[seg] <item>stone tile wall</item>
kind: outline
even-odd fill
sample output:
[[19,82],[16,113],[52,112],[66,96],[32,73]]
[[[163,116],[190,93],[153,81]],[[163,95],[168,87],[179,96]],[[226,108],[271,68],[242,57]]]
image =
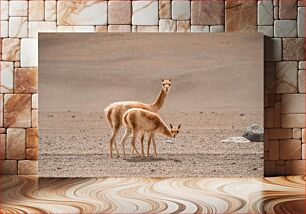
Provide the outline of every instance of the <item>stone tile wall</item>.
[[297,0],[150,0],[45,0],[0,0],[0,53],[1,63],[0,72],[0,161],[2,174],[37,174],[38,168],[37,158],[38,152],[37,116],[38,110],[37,102],[38,48],[37,40],[38,32],[204,32],[260,32],[267,36],[265,40],[265,150],[265,176],[282,175],[305,174],[305,149],[306,140],[305,117],[305,41],[305,1]]

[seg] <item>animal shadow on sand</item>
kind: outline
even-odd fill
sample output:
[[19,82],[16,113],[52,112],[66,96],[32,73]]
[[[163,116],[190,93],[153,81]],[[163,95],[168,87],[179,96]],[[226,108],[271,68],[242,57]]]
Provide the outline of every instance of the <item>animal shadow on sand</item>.
[[154,158],[152,155],[149,160],[147,157],[140,157],[142,158],[136,157],[127,157],[125,160],[125,161],[130,162],[154,162],[165,161],[169,161],[169,159],[162,158],[158,157],[160,158]]

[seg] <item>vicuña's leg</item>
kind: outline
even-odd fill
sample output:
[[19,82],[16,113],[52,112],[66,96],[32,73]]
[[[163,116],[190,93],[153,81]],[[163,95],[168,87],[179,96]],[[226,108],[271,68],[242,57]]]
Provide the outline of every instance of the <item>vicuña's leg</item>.
[[[114,126],[113,132],[109,143],[109,150],[110,158],[112,158],[112,154],[113,144],[116,143],[115,140],[115,138],[118,133],[120,128],[120,124],[116,124],[118,125]],[[117,151],[117,155],[119,155],[116,144],[115,147]]]
[[130,130],[126,128],[125,133],[122,139],[121,140],[122,147],[123,151],[123,156],[125,160],[126,158],[125,149],[125,145],[126,141],[130,134]]
[[138,133],[137,132],[133,130],[132,140],[131,145],[132,143],[132,146],[136,152],[139,157],[141,157],[135,146],[136,138]]
[[155,158],[157,158],[157,151],[156,147],[155,138],[154,134],[152,134],[152,139],[154,148]]
[[144,139],[145,133],[142,133],[141,138],[141,156],[144,157]]
[[147,152],[147,156],[148,160],[150,157],[150,153],[149,153],[151,141],[152,141],[152,135],[150,132],[148,138]]

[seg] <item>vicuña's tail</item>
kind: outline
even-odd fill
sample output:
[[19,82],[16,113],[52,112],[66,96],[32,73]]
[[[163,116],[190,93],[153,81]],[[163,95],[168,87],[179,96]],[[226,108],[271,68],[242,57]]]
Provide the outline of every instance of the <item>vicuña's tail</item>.
[[105,116],[108,122],[111,127],[112,129],[113,127],[113,125],[111,117],[112,112],[112,108],[107,107],[107,108],[104,109]]

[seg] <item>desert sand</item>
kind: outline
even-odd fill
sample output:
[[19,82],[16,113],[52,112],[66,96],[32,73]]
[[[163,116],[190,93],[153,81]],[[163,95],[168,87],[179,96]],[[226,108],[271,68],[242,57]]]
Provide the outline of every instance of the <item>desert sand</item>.
[[[40,118],[46,118],[47,123],[41,125],[45,128],[40,130],[40,143],[39,175],[43,177],[105,177],[109,176],[114,177],[138,176],[143,177],[248,177],[254,176],[259,177],[263,175],[263,142],[239,143],[222,143],[221,141],[231,136],[242,135],[242,129],[252,122],[261,119],[258,114],[229,113],[197,112],[189,113],[181,112],[164,115],[165,120],[175,124],[182,123],[181,133],[170,144],[165,142],[167,138],[159,135],[156,139],[158,154],[158,158],[154,160],[152,147],[151,149],[151,160],[145,158],[139,159],[136,155],[131,153],[129,140],[126,149],[128,154],[126,161],[121,158],[108,159],[108,141],[111,133],[110,128],[106,122],[103,113],[67,112],[50,112],[48,113],[40,113]],[[123,127],[117,141],[119,151],[122,157],[122,148],[119,141],[123,134]],[[59,124],[66,127],[65,129],[58,129]],[[138,151],[140,151],[140,144],[138,139]]]

